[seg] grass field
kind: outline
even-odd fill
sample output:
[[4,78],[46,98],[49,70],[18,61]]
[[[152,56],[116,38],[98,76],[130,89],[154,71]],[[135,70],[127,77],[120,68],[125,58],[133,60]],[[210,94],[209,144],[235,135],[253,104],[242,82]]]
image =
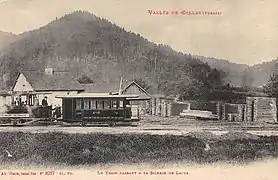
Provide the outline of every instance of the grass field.
[[[163,135],[124,134],[103,134],[99,133],[93,134],[67,134],[58,132],[44,133],[35,133],[37,134],[18,132],[0,132],[0,164],[5,165],[17,164],[20,165],[43,165],[50,166],[55,165],[72,166],[85,165],[108,164],[139,164],[143,163],[160,164],[183,163],[196,163],[200,164],[220,162],[231,163],[246,163],[266,158],[278,157],[278,137],[274,136],[269,137],[257,136],[245,133],[231,132],[220,137],[208,132],[193,132],[185,136]],[[14,157],[8,157],[6,151],[9,151]]]

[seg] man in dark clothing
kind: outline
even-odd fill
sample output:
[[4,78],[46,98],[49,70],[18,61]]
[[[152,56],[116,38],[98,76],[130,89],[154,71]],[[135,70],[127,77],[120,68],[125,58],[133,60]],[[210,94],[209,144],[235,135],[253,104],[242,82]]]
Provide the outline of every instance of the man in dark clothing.
[[52,108],[53,111],[52,116],[54,119],[59,118],[61,117],[61,113],[60,108],[55,105],[53,109]]
[[47,98],[46,95],[42,101],[42,106],[48,106]]

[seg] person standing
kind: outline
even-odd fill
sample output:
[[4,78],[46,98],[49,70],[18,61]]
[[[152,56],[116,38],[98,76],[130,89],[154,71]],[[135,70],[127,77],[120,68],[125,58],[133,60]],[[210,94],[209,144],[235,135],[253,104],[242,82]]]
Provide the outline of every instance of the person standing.
[[39,106],[39,101],[37,97],[38,96],[35,96],[34,105],[34,106],[38,107],[36,106]]
[[42,106],[48,106],[47,97],[46,95],[42,101]]

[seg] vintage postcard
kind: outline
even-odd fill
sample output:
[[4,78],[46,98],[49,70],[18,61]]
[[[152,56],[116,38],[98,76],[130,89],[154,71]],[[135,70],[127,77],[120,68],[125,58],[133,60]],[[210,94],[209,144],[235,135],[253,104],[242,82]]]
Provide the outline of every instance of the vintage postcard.
[[277,1],[271,0],[91,0],[0,0],[0,179],[7,180],[43,179],[48,180],[131,179],[224,180],[272,180],[277,179],[278,145],[277,99],[278,95],[278,20]]

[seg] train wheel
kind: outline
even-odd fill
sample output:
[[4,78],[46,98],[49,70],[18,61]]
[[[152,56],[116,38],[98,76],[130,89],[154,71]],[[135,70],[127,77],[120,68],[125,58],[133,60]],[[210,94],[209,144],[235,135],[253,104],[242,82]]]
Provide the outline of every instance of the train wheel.
[[13,126],[15,126],[19,123],[15,120],[12,121]]
[[81,126],[84,126],[82,127],[86,126],[86,122],[81,122]]
[[111,127],[115,127],[116,125],[116,123],[114,122],[110,122],[108,125]]

